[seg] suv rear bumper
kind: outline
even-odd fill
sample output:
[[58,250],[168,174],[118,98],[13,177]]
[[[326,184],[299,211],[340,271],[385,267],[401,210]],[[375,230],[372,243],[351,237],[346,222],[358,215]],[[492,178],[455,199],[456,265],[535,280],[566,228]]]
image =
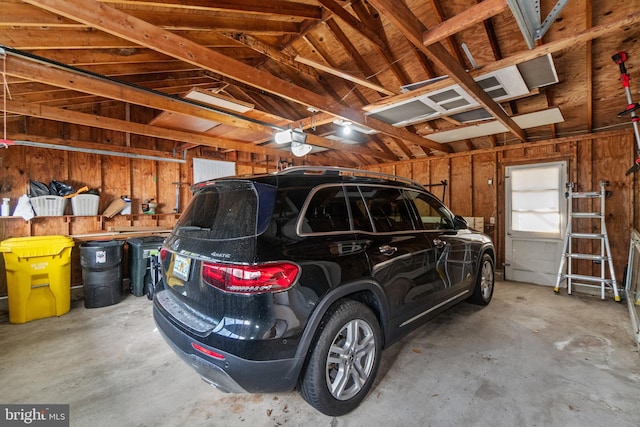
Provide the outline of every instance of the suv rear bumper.
[[[154,321],[164,338],[178,356],[198,372],[203,379],[224,392],[237,393],[267,393],[291,391],[296,385],[299,373],[304,359],[296,358],[261,361],[247,360],[218,349],[212,348],[184,332],[170,321],[154,301],[153,308]],[[196,344],[224,356],[223,360],[213,358],[194,349],[193,344]]]

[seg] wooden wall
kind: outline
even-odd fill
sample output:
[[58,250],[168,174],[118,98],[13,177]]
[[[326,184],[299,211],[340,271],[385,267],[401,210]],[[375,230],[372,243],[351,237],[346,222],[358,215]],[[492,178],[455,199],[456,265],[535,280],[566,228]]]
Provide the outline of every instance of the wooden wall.
[[[436,184],[446,180],[445,202],[456,214],[484,218],[485,232],[494,239],[498,256],[497,268],[501,270],[504,260],[504,186],[505,166],[561,160],[568,161],[569,180],[577,184],[577,191],[597,190],[600,179],[608,180],[612,195],[607,201],[607,222],[616,273],[620,282],[627,259],[630,227],[637,227],[638,210],[636,174],[624,175],[633,163],[635,147],[632,131],[618,131],[587,136],[505,146],[375,166],[369,169],[411,178],[423,184]],[[208,157],[201,148],[189,149],[185,164],[18,146],[0,150],[0,197],[10,197],[13,208],[18,197],[24,193],[27,180],[32,179],[47,183],[54,178],[78,187],[84,185],[98,189],[101,196],[99,210],[100,214],[113,199],[125,194],[133,198],[133,215],[117,216],[111,219],[103,217],[37,217],[28,222],[18,218],[0,218],[0,239],[36,235],[80,235],[107,230],[111,226],[150,226],[171,227],[179,217],[174,214],[175,200],[175,182],[192,183],[192,157]],[[237,174],[262,173],[275,170],[275,166],[256,164],[254,159],[247,155],[237,158]],[[154,198],[159,202],[158,215],[142,215],[140,203],[147,198]],[[3,263],[0,259],[0,296],[6,295],[6,282]],[[189,186],[181,186],[181,203],[183,208],[190,199]],[[74,266],[73,283],[79,283],[79,266]],[[432,192],[441,198],[443,187],[433,187]],[[83,132],[78,130],[70,133],[77,136]],[[593,268],[589,263],[580,268]]]
[[[631,131],[616,131],[572,138],[564,138],[534,143],[508,145],[494,148],[371,167],[367,169],[411,178],[423,184],[433,184],[446,180],[447,184],[444,201],[456,214],[484,218],[485,232],[494,239],[498,256],[497,268],[502,270],[505,259],[505,167],[514,165],[539,163],[564,160],[568,165],[568,182],[575,182],[575,191],[598,191],[600,180],[610,181],[607,190],[611,191],[611,196],[606,201],[606,221],[616,278],[621,282],[628,255],[631,227],[638,228],[637,174],[625,175],[626,171],[634,164],[636,145]],[[574,272],[580,274],[599,275],[599,267],[587,261],[581,261]],[[599,211],[599,206],[580,206],[581,210]],[[432,191],[438,198],[442,196],[441,187],[432,187]],[[575,251],[599,252],[599,247],[589,251],[579,246]],[[594,201],[586,200],[582,203],[599,203],[599,199]],[[581,232],[593,231],[577,228]],[[495,223],[491,224],[491,217],[495,218]],[[597,244],[588,242],[580,244]]]

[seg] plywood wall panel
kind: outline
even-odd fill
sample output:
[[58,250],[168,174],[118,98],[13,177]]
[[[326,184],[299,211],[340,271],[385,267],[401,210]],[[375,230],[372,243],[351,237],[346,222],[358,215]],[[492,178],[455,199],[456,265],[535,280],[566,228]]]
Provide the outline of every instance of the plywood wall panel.
[[68,219],[69,223],[69,234],[72,235],[93,234],[102,232],[102,218],[95,216],[85,216],[80,217],[72,217]]
[[[606,138],[594,141],[594,155],[598,160],[595,164],[595,177],[599,183],[600,179],[610,182],[607,188],[611,193],[611,197],[607,198],[605,204],[607,231],[611,236],[625,236],[633,225],[633,176],[625,175],[627,168],[633,163],[627,154],[630,152],[630,147],[618,138]],[[628,239],[610,239],[611,249],[615,267],[620,278],[627,260],[629,243]]]
[[157,189],[157,200],[159,204],[156,213],[174,213],[176,208],[176,194],[177,182],[179,182],[180,169],[180,165],[176,163],[162,162],[157,162],[156,165]]
[[83,186],[87,186],[91,189],[96,189],[101,193],[102,175],[101,171],[102,169],[101,164],[102,156],[95,154],[79,152],[69,156],[68,175],[69,176],[68,183],[78,189]]
[[395,168],[395,175],[398,176],[407,178],[412,179],[412,167],[411,163],[401,163],[403,164],[398,164]]
[[132,194],[132,189],[130,185],[130,180],[132,179],[130,165],[130,160],[126,158],[105,156],[102,159],[102,178],[101,209],[101,213],[113,200],[122,196],[135,196],[139,198],[141,196]]
[[492,217],[494,222],[497,215],[496,208],[496,177],[497,173],[496,166],[496,157],[494,153],[484,153],[482,154],[474,155],[472,159],[473,167],[473,180],[471,186],[473,190],[473,199],[472,212],[474,217],[484,217],[485,231],[493,237],[495,225],[490,223]]
[[430,162],[411,162],[412,170],[412,174],[411,178],[416,181],[424,185],[431,183],[430,176]]
[[449,207],[455,214],[465,216],[474,216],[473,211],[474,192],[472,178],[473,166],[470,155],[451,158],[449,194],[450,198]]
[[[444,203],[450,206],[450,196],[451,192],[450,185],[451,181],[450,172],[450,158],[444,157],[446,158],[435,158],[431,162],[430,170],[431,174],[430,179],[430,183],[439,183],[446,180],[448,184],[444,196]],[[440,186],[432,189],[434,193],[437,197],[442,198],[442,193],[440,190]]]
[[138,227],[153,227],[157,226],[157,217],[154,215],[149,214],[147,215],[137,215],[133,216],[132,225]]
[[67,217],[37,217],[32,221],[31,228],[31,232],[33,236],[44,235],[62,235],[64,236],[69,234],[69,226]]
[[28,171],[26,178],[49,184],[51,180],[66,181],[68,177],[66,164],[67,160],[67,152],[56,150],[52,150],[30,147],[26,147],[25,170]]
[[382,173],[393,175],[396,173],[395,166],[396,165],[378,165],[378,170]]
[[17,146],[13,146],[6,149],[0,149],[0,196],[10,198],[12,211],[15,207],[18,197],[25,193],[26,184],[29,178],[29,174],[26,168],[26,147]]
[[249,165],[236,165],[236,173],[239,175],[245,175],[253,173],[253,167]]
[[142,213],[142,204],[151,199],[158,203],[157,187],[156,164],[155,162],[148,160],[135,159],[131,161],[131,184],[132,188],[131,193],[137,195],[136,200],[132,202],[132,213]]

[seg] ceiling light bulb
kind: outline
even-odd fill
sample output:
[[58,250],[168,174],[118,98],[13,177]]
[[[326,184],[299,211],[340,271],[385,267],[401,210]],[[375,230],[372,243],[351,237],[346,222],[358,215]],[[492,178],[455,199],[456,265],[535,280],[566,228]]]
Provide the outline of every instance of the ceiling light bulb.
[[353,123],[345,121],[344,123],[343,121],[343,129],[342,131],[344,135],[350,135],[352,130],[351,128],[351,124]]

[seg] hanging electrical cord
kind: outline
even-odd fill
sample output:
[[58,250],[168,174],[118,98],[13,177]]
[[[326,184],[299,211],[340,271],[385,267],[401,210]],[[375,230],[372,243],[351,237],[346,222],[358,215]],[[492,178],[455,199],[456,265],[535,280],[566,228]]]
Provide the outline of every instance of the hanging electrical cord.
[[3,66],[2,75],[3,97],[3,137],[0,143],[0,147],[4,148],[8,148],[9,142],[7,139],[7,97],[9,93],[8,85],[6,75],[6,59],[7,55],[4,49],[0,48],[0,54],[2,57]]

